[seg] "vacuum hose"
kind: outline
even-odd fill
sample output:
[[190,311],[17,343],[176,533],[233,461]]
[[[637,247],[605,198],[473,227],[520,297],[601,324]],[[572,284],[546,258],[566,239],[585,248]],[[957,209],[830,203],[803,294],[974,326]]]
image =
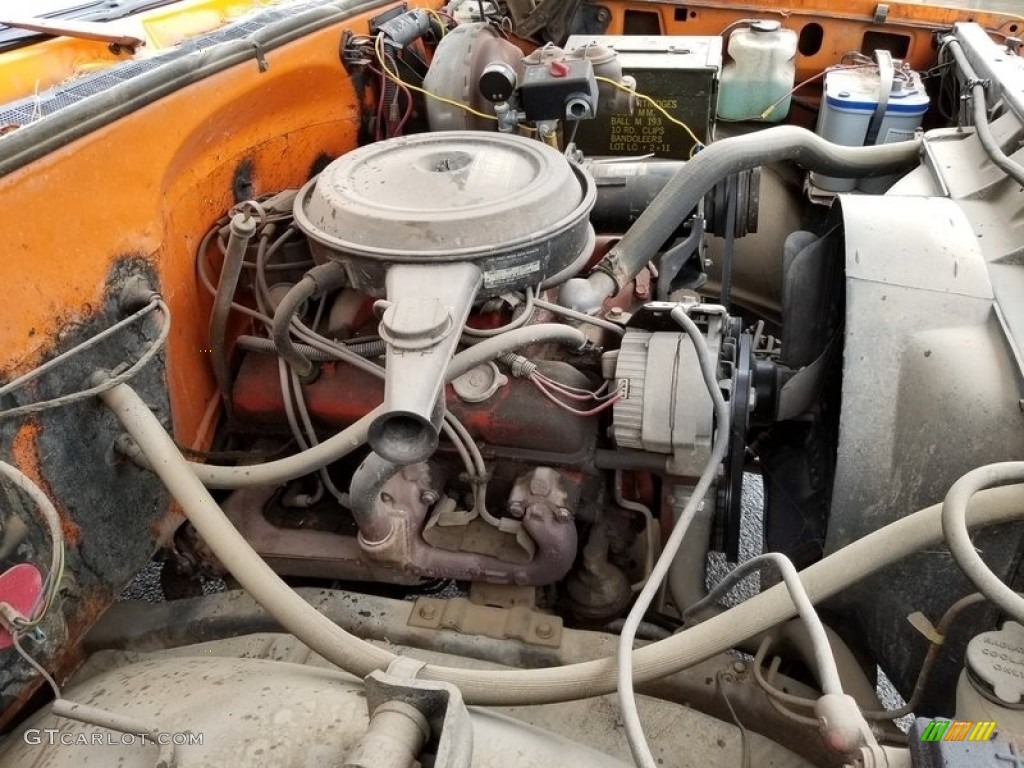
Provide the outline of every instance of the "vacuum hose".
[[292,287],[279,303],[273,318],[272,337],[278,353],[296,372],[306,382],[315,376],[316,369],[312,361],[297,347],[291,338],[291,324],[304,303],[309,299],[343,286],[347,277],[341,265],[333,262],[316,266],[308,271],[299,282]]
[[834,144],[805,129],[792,126],[779,126],[742,136],[724,139],[708,145],[678,171],[614,248],[609,251],[588,277],[570,280],[561,288],[560,303],[583,312],[596,312],[607,297],[614,295],[646,266],[687,216],[713,187],[729,175],[770,163],[789,160],[806,169],[823,174],[857,178],[886,175],[916,163],[922,143],[917,140],[864,147],[851,147]]

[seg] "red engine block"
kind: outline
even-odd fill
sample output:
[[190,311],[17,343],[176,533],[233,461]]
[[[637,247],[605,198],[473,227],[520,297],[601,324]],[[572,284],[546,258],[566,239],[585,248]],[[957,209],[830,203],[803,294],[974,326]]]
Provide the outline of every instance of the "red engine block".
[[[555,461],[561,464],[579,464],[591,457],[596,446],[598,419],[574,415],[552,404],[528,380],[512,378],[483,403],[463,402],[448,385],[447,404],[452,413],[461,420],[476,439],[497,450],[504,449],[535,454],[535,459]],[[311,417],[319,425],[340,428],[350,425],[383,402],[384,381],[367,373],[343,364],[322,363],[319,378],[302,388]],[[241,426],[283,428],[287,422],[276,356],[250,352],[244,358],[233,389],[234,420]],[[569,385],[589,387],[586,377],[566,362],[548,361],[542,365],[546,374]]]

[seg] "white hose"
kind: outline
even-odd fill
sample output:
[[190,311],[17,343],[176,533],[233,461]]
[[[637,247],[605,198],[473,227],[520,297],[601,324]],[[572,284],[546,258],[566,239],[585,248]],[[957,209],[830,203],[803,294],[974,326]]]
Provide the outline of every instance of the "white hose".
[[339,633],[355,640],[295,594],[258,555],[228,519],[141,398],[128,385],[119,385],[99,395],[105,404],[113,410],[174,498],[181,505],[193,526],[227,570],[283,627],[315,650],[330,649],[330,661],[360,676],[388,664],[394,657],[388,652],[364,642],[339,642]]
[[949,490],[942,505],[942,530],[947,544],[954,559],[973,584],[983,595],[1016,621],[1024,625],[1024,598],[1001,581],[982,560],[970,539],[967,524],[967,507],[972,497],[981,490],[1011,482],[1024,482],[1024,462],[1003,462],[984,466],[971,471],[960,478]]
[[[396,657],[341,629],[302,600],[267,566],[226,517],[194,474],[155,416],[129,386],[121,384],[100,396],[119,418],[213,552],[246,590],[287,630],[329,662],[361,677],[390,663]],[[424,665],[419,678],[446,681],[460,688],[467,703],[485,706],[504,706],[560,702],[604,695],[616,689],[616,663],[612,657],[559,667],[528,670],[480,670]],[[633,652],[634,680],[638,682],[657,680],[708,659],[795,616],[796,608],[784,585],[780,584],[706,622]],[[941,505],[934,505],[881,528],[802,571],[801,580],[812,603],[824,601],[861,579],[919,550],[942,543]],[[979,492],[971,501],[971,520],[976,525],[1010,522],[1024,517],[1024,484]]]
[[768,564],[776,566],[806,628],[809,639],[821,689],[826,694],[843,694],[841,679],[825,627],[807,595],[798,573],[791,560],[781,553],[771,552],[755,557],[739,565],[723,578],[709,593],[706,597],[684,611],[683,619],[698,615],[705,608],[714,604],[748,574]]
[[57,581],[60,577],[64,547],[63,530],[59,514],[47,495],[27,476],[17,468],[0,460],[0,475],[6,478],[33,501],[49,533],[51,548],[51,562],[46,581],[46,591],[51,595],[41,594],[38,602],[27,621],[29,625],[34,624],[41,616],[41,611],[48,607],[45,598],[52,597],[59,586]]
[[635,764],[641,768],[658,768],[645,737],[636,703],[633,685],[633,646],[638,628],[655,597],[680,547],[686,532],[698,510],[704,502],[709,488],[716,476],[729,444],[729,411],[719,386],[716,373],[717,365],[702,334],[694,322],[680,306],[671,311],[671,316],[684,330],[694,346],[704,383],[714,404],[716,427],[712,449],[706,465],[667,541],[647,581],[626,618],[617,646],[617,688],[619,705],[627,738]]
[[378,406],[347,428],[308,450],[285,458],[260,464],[232,467],[188,462],[189,468],[205,487],[217,489],[231,489],[278,485],[314,472],[344,457],[366,443],[370,424],[379,415],[384,412],[383,406]]

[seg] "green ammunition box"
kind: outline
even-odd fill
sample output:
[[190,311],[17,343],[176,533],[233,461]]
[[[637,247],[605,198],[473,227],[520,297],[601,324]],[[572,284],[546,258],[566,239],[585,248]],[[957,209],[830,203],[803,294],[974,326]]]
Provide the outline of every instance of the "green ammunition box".
[[[598,44],[615,50],[625,74],[636,79],[638,93],[651,97],[672,117],[685,123],[704,144],[711,139],[712,123],[717,106],[719,76],[722,64],[722,40],[718,37],[681,36],[669,37],[647,36],[597,36],[577,35],[569,38],[564,47],[567,52],[588,44]],[[688,159],[695,143],[685,130],[671,122],[648,102],[639,99],[634,113],[617,115],[599,114],[595,119],[581,121],[576,131],[575,144],[588,156],[631,156],[652,154],[661,158]]]

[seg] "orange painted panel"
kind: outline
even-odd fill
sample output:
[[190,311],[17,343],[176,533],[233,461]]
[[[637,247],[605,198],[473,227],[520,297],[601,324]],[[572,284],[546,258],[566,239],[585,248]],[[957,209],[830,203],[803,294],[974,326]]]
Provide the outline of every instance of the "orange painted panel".
[[611,12],[609,34],[623,34],[626,10],[658,14],[662,35],[720,35],[734,22],[747,18],[768,18],[780,20],[784,26],[799,32],[808,24],[817,23],[823,27],[823,44],[820,51],[812,55],[797,55],[797,82],[817,74],[837,61],[845,52],[861,50],[864,33],[870,31],[907,36],[909,40],[907,60],[914,69],[923,71],[931,66],[935,58],[934,36],[936,31],[950,28],[957,21],[975,21],[990,31],[997,40],[1024,32],[1024,17],[970,9],[954,9],[915,3],[887,3],[889,9],[885,23],[875,23],[875,13],[878,3],[873,0],[766,0],[747,3],[699,0],[675,3],[604,1],[597,3]]
[[[337,55],[340,25],[266,53],[270,69],[261,75],[255,61],[246,62],[164,98],[13,173],[0,179],[0,231],[5,232],[0,263],[0,282],[7,286],[4,321],[0,326],[0,369],[6,377],[29,369],[42,360],[61,327],[91,313],[101,299],[108,272],[114,260],[128,255],[144,257],[156,267],[173,320],[168,353],[168,376],[176,436],[184,443],[194,444],[214,388],[205,352],[209,301],[197,285],[194,270],[195,251],[204,232],[232,203],[232,179],[240,163],[251,161],[256,195],[305,182],[314,161],[323,154],[337,155],[355,146],[359,117],[357,99]],[[350,22],[355,31],[366,32],[366,18]]]

